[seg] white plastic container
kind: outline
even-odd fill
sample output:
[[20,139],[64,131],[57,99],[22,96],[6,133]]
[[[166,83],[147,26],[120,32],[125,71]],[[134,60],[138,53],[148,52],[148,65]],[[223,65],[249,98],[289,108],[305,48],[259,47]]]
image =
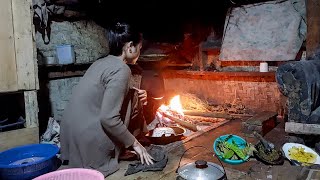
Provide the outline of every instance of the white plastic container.
[[269,71],[268,64],[267,62],[261,62],[260,65],[260,72],[268,72]]
[[65,45],[57,45],[56,48],[56,54],[57,56],[58,64],[71,64],[75,62],[75,58],[74,47],[75,46],[67,44]]

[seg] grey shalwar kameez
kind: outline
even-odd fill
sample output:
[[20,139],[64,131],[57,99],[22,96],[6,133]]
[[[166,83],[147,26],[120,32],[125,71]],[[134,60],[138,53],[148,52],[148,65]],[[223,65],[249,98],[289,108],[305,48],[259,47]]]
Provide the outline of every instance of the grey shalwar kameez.
[[69,167],[75,167],[90,168],[98,170],[106,176],[118,170],[118,163],[119,149],[121,146],[128,147],[134,143],[135,137],[129,131],[127,127],[131,117],[133,112],[130,102],[130,97],[128,100],[129,84],[131,75],[131,71],[127,64],[115,56],[110,55],[98,60],[92,64],[75,88],[73,89],[72,96],[68,105],[65,109],[63,117],[61,121],[61,132],[60,136],[61,146],[61,160],[69,160]]

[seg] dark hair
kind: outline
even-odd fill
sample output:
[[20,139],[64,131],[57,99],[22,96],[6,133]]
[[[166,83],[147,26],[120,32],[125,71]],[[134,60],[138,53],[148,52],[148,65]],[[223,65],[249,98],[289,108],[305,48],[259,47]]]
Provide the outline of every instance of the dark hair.
[[135,46],[141,42],[142,40],[142,34],[136,29],[135,29],[128,24],[127,23],[119,22],[114,23],[116,24],[111,25],[107,32],[107,35],[109,43],[109,47],[110,51],[109,54],[117,56],[121,55],[123,50],[124,45],[128,42],[132,41],[134,46]]

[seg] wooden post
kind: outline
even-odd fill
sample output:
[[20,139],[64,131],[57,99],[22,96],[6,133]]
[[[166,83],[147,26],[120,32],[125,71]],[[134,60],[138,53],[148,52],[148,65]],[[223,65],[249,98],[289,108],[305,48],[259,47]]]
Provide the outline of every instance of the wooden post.
[[320,11],[319,13],[320,7],[320,2],[317,0],[306,0],[307,14],[307,44],[306,42],[307,59],[314,56],[316,50],[320,48]]
[[33,38],[33,29],[32,20],[33,14],[30,12],[32,0],[12,0],[12,13],[14,29],[15,51],[16,65],[17,69],[18,87],[19,90],[26,90],[35,89],[39,86],[36,84],[38,83],[37,70],[37,66],[35,66],[37,63],[35,58]]
[[14,32],[12,16],[12,9],[11,0],[1,0],[0,3],[0,92],[16,91],[18,89],[17,84],[16,64],[15,59],[15,51],[14,36]]
[[26,126],[27,128],[38,127],[38,106],[37,95],[37,91],[26,91],[24,92],[25,108],[26,122]]

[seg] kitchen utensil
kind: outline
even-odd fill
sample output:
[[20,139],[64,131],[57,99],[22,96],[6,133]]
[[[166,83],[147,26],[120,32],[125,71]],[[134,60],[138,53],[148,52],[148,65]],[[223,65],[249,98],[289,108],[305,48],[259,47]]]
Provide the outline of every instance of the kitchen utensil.
[[96,170],[91,169],[79,168],[68,168],[70,169],[65,169],[52,172],[42,175],[32,180],[103,180],[105,179],[102,173]]
[[270,153],[272,150],[273,148],[274,150],[274,144],[273,144],[269,142],[265,139],[258,133],[255,131],[253,133],[255,137],[259,140],[260,140],[263,145],[266,152],[266,153]]
[[54,171],[59,168],[59,159],[55,156],[59,152],[59,148],[55,145],[49,144],[32,144],[30,145],[26,145],[17,147],[4,151],[0,153],[0,179],[11,180],[29,180],[41,175]]
[[154,129],[152,133],[152,137],[159,137],[163,136],[167,137],[173,135],[175,135],[175,132],[173,128],[169,127],[158,127]]
[[[316,155],[316,161],[313,163],[316,164],[320,165],[320,157],[315,151],[308,147],[302,144],[294,143],[285,143],[282,148],[283,152],[285,156],[290,162],[291,159],[291,163],[296,164],[294,165],[298,165],[299,164],[294,161],[292,161],[290,156],[289,155],[289,150],[294,147],[300,148],[300,147],[304,148],[304,151],[307,152],[312,153]],[[300,163],[302,162],[297,161]]]
[[226,173],[224,168],[223,165],[219,159],[220,158],[216,158],[220,161],[221,166],[212,162],[208,162],[203,160],[197,160],[194,162],[188,163],[182,166],[180,166],[181,161],[185,153],[189,150],[196,147],[203,148],[210,152],[208,149],[202,146],[194,146],[190,148],[186,150],[185,150],[180,159],[178,167],[176,171],[177,175],[178,173],[177,179],[182,180],[200,180],[198,179],[205,180],[220,180],[227,179]]
[[146,138],[150,140],[152,144],[163,145],[178,141],[183,140],[185,138],[183,134],[187,131],[186,130],[180,127],[172,126],[169,127],[174,130],[174,134],[172,134],[169,136],[165,136],[165,134],[159,137],[153,137],[152,135],[154,130],[150,130],[145,136]]
[[296,166],[300,166],[303,164],[299,162],[299,161],[291,159],[288,159],[292,165]]

